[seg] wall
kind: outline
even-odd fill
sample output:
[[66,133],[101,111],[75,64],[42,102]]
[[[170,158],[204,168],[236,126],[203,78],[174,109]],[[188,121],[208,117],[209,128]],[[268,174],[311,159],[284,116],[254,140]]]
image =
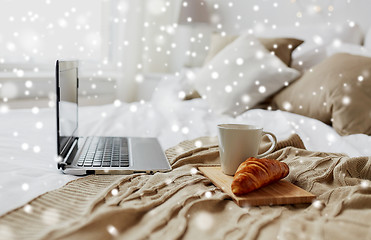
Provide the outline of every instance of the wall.
[[[371,15],[369,11],[371,8],[371,1],[365,0],[233,0],[229,1],[221,0],[207,0],[208,5],[212,16],[213,28],[218,30],[219,32],[224,31],[227,33],[235,33],[246,29],[260,26],[268,28],[278,28],[284,26],[293,26],[297,23],[302,25],[309,24],[325,24],[341,22],[348,22],[353,21],[359,24],[363,30],[367,30],[371,24]],[[222,23],[222,28],[218,29],[217,25]]]

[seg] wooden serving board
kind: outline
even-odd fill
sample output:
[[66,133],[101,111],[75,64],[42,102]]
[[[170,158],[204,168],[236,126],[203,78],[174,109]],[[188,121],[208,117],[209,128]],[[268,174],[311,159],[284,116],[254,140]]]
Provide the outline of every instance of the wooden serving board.
[[316,197],[316,196],[293,184],[285,180],[281,180],[275,183],[271,184],[242,196],[238,196],[234,195],[231,189],[231,184],[233,180],[233,176],[226,175],[222,172],[220,167],[199,167],[199,170],[215,184],[219,188],[229,195],[239,206],[246,206],[273,205],[292,204],[307,203],[311,203]]

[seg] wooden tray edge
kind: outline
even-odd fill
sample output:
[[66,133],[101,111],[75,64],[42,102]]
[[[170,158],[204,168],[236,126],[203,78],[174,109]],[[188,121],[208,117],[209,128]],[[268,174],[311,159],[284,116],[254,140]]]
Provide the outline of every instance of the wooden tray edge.
[[232,189],[226,189],[218,184],[215,180],[209,177],[207,171],[203,170],[205,169],[209,169],[211,168],[218,169],[221,167],[198,167],[199,171],[206,177],[217,187],[231,197],[233,201],[235,201],[238,205],[242,207],[255,206],[280,205],[297,204],[308,204],[313,202],[313,201],[316,197],[315,195],[305,190],[286,180],[279,180],[281,181],[285,181],[286,183],[291,185],[305,194],[304,196],[287,197],[284,199],[273,200],[273,201],[269,199],[259,199],[259,204],[256,200],[252,199],[247,199],[243,197],[236,196],[231,190]]

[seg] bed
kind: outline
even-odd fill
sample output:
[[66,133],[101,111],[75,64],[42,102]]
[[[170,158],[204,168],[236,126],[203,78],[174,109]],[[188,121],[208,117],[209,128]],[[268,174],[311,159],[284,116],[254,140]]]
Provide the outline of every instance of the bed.
[[[43,109],[3,110],[0,114],[1,121],[0,132],[1,155],[0,184],[1,199],[0,212],[0,238],[42,238],[46,239],[63,238],[77,239],[82,237],[98,239],[119,238],[141,239],[150,238],[157,239],[161,237],[166,239],[193,238],[269,239],[276,237],[283,239],[326,239],[354,237],[360,239],[371,238],[370,223],[366,221],[371,211],[371,138],[368,125],[361,129],[357,127],[365,123],[337,123],[331,115],[311,112],[300,112],[304,103],[292,99],[289,108],[285,100],[296,95],[290,93],[290,88],[303,89],[296,79],[314,82],[300,70],[290,70],[279,82],[279,89],[271,90],[266,84],[262,89],[263,77],[256,86],[261,100],[275,95],[274,105],[262,108],[246,105],[248,110],[227,103],[236,99],[220,99],[220,95],[211,95],[207,88],[211,82],[194,83],[195,75],[202,79],[225,80],[229,70],[217,72],[206,67],[202,69],[187,69],[177,76],[165,75],[149,102],[122,103],[81,108],[79,114],[80,135],[158,137],[174,169],[171,173],[157,173],[153,175],[137,174],[126,176],[98,176],[76,177],[62,174],[56,167],[58,159],[56,155],[55,110],[51,108]],[[241,123],[258,125],[275,134],[280,142],[296,137],[294,141],[287,143],[270,156],[287,162],[293,171],[288,180],[317,195],[319,199],[311,204],[280,206],[239,207],[197,170],[198,166],[218,165],[217,132],[216,126],[221,123]],[[249,33],[230,40],[226,45],[236,44],[235,39],[241,39],[237,44],[254,41]],[[356,83],[369,86],[369,74],[356,75]],[[364,113],[370,114],[370,104],[356,110],[360,113],[349,120],[356,119]],[[219,53],[210,62],[216,66],[228,53]],[[201,97],[184,100],[187,95],[193,92],[195,87]],[[340,102],[348,107],[346,99],[336,99],[332,104]],[[295,141],[303,141],[305,149],[299,148]],[[236,59],[236,65],[240,67],[244,63]],[[297,58],[292,61],[298,64],[303,61]],[[354,54],[355,49],[356,44],[350,43]],[[337,232],[338,227],[344,230],[343,234]],[[300,55],[302,60],[310,55]],[[223,91],[230,91],[224,84]],[[345,58],[354,56],[345,53]],[[332,48],[331,53],[340,51]],[[337,113],[344,113],[342,107]],[[359,219],[352,218],[358,213]],[[271,74],[266,80],[273,79]],[[362,97],[361,103],[367,103]],[[289,84],[288,77],[294,84]],[[336,116],[335,120],[344,118]],[[316,64],[322,61],[317,59]]]

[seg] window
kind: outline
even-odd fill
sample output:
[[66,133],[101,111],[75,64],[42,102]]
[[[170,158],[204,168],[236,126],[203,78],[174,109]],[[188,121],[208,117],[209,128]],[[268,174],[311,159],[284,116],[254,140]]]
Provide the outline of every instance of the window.
[[101,62],[108,54],[106,45],[108,41],[107,36],[109,36],[106,31],[108,22],[107,9],[107,1],[97,0],[83,1],[65,0],[61,1],[45,0],[21,1],[17,0],[9,1],[3,1],[0,11],[0,41],[1,63],[8,64],[17,64],[21,63],[38,64],[43,64],[54,61],[58,58],[77,58],[85,61],[94,62]]
[[0,98],[5,102],[12,99],[39,97],[44,97],[54,93],[54,68],[56,59],[79,59],[80,96],[96,96],[105,95],[125,101],[136,101],[137,89],[138,85],[136,81],[141,74],[154,72],[158,73],[171,72],[181,63],[174,37],[177,27],[177,9],[181,1],[155,0],[138,1],[130,0],[93,0],[87,1],[61,0],[35,0],[31,1],[9,0],[0,0],[2,5],[0,13]]
[[112,63],[114,53],[112,43],[116,37],[112,25],[118,10],[116,0],[97,0],[83,1],[65,0],[61,1],[51,0],[35,0],[31,1],[9,0],[1,0],[0,20],[0,99],[6,100],[16,98],[44,97],[54,92],[54,68],[56,59],[78,59],[80,63],[80,75],[82,94],[84,95],[113,93],[115,85],[113,79],[118,76]]

